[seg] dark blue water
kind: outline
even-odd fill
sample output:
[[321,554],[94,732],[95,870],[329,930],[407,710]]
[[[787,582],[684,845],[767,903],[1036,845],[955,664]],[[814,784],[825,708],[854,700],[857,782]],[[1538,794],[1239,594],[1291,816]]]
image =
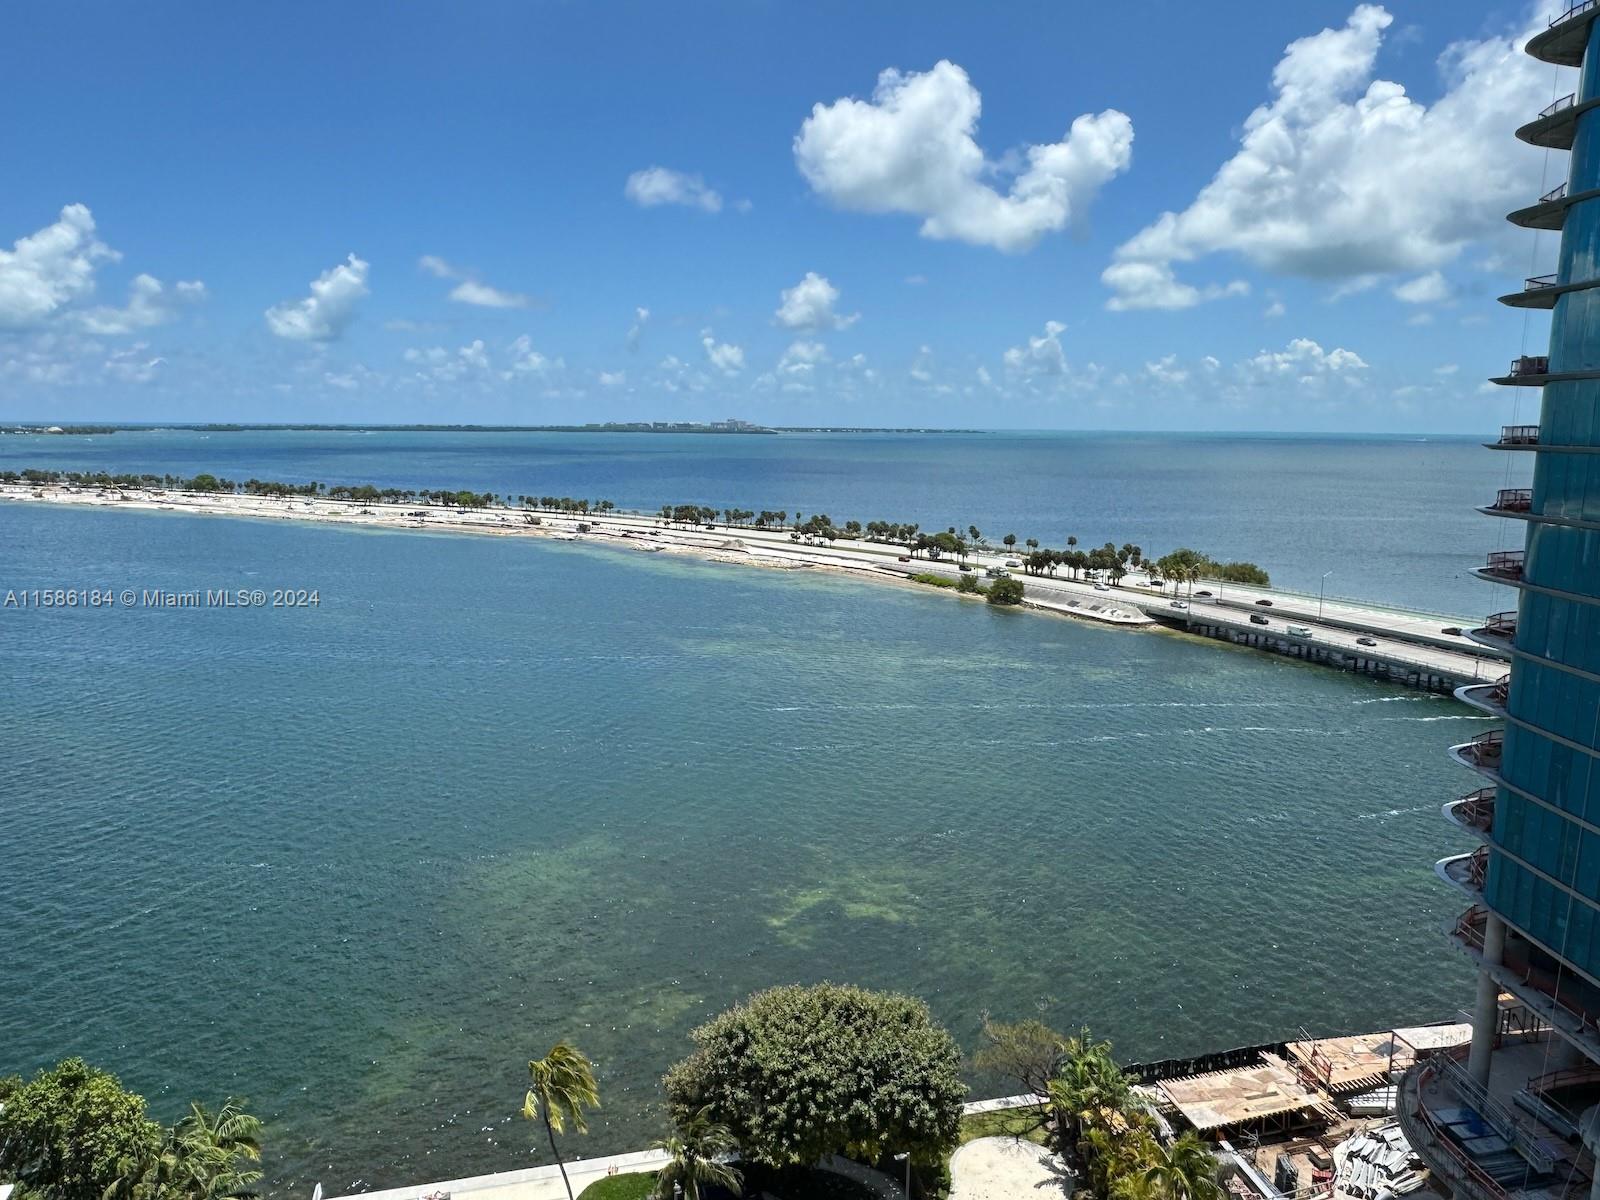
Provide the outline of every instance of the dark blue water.
[[[1436,930],[1460,902],[1434,880],[1431,861],[1461,848],[1437,806],[1474,785],[1441,751],[1482,724],[1455,702],[1180,636],[1103,629],[907,590],[527,540],[362,531],[298,524],[0,505],[0,587],[316,588],[315,610],[0,610],[0,1074],[80,1053],[115,1070],[171,1120],[190,1097],[246,1096],[267,1119],[271,1190],[397,1185],[541,1162],[532,1128],[517,1118],[528,1059],[566,1036],[597,1059],[605,1106],[581,1154],[635,1149],[662,1133],[656,1080],[687,1049],[690,1028],[756,987],[831,978],[919,993],[970,1049],[983,1012],[1094,1027],[1130,1059],[1195,1052],[1311,1031],[1364,1031],[1453,1015],[1467,995],[1467,976]],[[596,454],[672,457],[640,441]]]
[[602,498],[651,512],[667,502],[828,514],[837,520],[915,521],[930,529],[973,524],[993,539],[1009,532],[1060,547],[1071,534],[1083,545],[1132,542],[1155,556],[1187,544],[1220,559],[1246,559],[1265,565],[1278,585],[1316,592],[1326,571],[1328,593],[1470,617],[1491,611],[1501,600],[1467,573],[1491,549],[1520,543],[1521,529],[1474,512],[1500,487],[1524,484],[1528,456],[1490,452],[1470,438],[1184,435],[1083,433],[716,435],[150,431],[91,437],[0,436],[0,468],[42,467],[260,478]]

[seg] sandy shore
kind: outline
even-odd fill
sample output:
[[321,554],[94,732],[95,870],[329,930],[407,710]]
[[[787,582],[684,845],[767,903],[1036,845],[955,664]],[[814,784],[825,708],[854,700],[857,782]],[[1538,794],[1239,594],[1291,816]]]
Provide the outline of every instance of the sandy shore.
[[[161,490],[85,488],[66,485],[0,484],[0,500],[125,510],[172,511],[203,515],[271,520],[296,520],[380,529],[539,538],[589,544],[639,552],[683,555],[705,561],[782,570],[817,570],[959,598],[953,589],[927,587],[907,579],[910,570],[952,573],[951,563],[902,562],[903,548],[844,538],[832,543],[792,539],[788,531],[718,525],[714,527],[669,525],[657,517],[633,513],[577,516],[511,508],[465,509],[438,505],[352,502],[316,497],[281,498],[230,493],[204,493]],[[1133,606],[1120,607],[1091,593],[1078,602],[1024,602],[1028,610],[1136,628],[1155,624]]]

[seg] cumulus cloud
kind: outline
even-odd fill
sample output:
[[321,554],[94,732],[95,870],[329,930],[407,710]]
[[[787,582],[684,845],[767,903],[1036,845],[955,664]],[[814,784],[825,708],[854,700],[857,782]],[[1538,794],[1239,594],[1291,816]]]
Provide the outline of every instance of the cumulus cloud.
[[698,208],[709,213],[719,213],[723,202],[719,193],[707,186],[701,177],[658,166],[653,166],[630,174],[625,184],[624,195],[640,207],[672,205]]
[[419,268],[437,278],[459,281],[447,295],[450,300],[480,307],[499,308],[521,308],[529,306],[530,298],[522,294],[500,289],[485,283],[471,272],[456,266],[437,256],[424,254],[419,260]]
[[844,329],[859,320],[859,313],[846,316],[833,311],[841,292],[828,279],[813,272],[808,272],[798,284],[781,292],[781,303],[775,314],[775,322],[784,328],[815,332]]
[[93,214],[81,203],[63,207],[56,222],[16,241],[10,251],[0,250],[0,327],[17,329],[34,327],[61,311],[64,307],[93,293],[98,263],[121,256],[96,238]]
[[1329,280],[1434,270],[1454,259],[1470,241],[1502,230],[1504,211],[1532,199],[1538,152],[1517,144],[1511,130],[1548,101],[1549,73],[1506,36],[1455,43],[1440,57],[1444,93],[1430,106],[1415,101],[1399,83],[1374,79],[1375,60],[1391,15],[1375,4],[1357,6],[1345,24],[1292,42],[1273,72],[1271,99],[1246,119],[1239,147],[1183,212],[1167,212],[1120,247],[1102,279],[1115,293],[1108,308],[1186,308],[1227,292],[1182,282],[1173,268],[1215,254],[1229,252],[1270,273]]
[[148,343],[138,342],[123,350],[112,353],[105,361],[102,370],[109,376],[123,383],[147,383],[154,380],[160,367],[166,364],[165,358],[150,355]]
[[265,316],[269,329],[277,336],[292,340],[322,342],[336,340],[355,317],[358,303],[369,291],[367,284],[369,264],[352,253],[346,261],[327,270],[310,284],[310,295],[298,301],[286,301],[267,310]]
[[702,331],[701,342],[709,361],[714,368],[730,376],[738,373],[743,370],[745,363],[744,352],[742,348],[736,345],[727,343],[718,343],[711,331],[707,329]]
[[1240,364],[1240,373],[1247,383],[1258,386],[1287,383],[1316,386],[1330,379],[1340,379],[1348,383],[1357,383],[1369,366],[1357,353],[1340,347],[1327,352],[1317,341],[1305,338],[1295,338],[1281,351],[1262,351]]
[[1066,324],[1051,320],[1045,323],[1043,335],[1029,337],[1024,345],[1010,348],[1005,351],[1003,359],[1007,371],[1016,377],[1027,378],[1064,375],[1066,371],[1066,360],[1059,336],[1066,328]]
[[[988,158],[976,140],[982,97],[961,67],[942,60],[926,73],[881,72],[871,101],[848,98],[815,106],[793,142],[797,167],[816,193],[841,208],[874,213],[900,212],[922,218],[922,237],[958,240],[1011,252],[1027,251],[1045,234],[1061,231],[1087,207],[1097,190],[1131,163],[1132,122],[1116,109],[1078,117],[1062,141],[1028,146],[1020,154],[1016,171]],[[1002,193],[987,180],[999,176],[1010,177],[1010,188]]]
[[139,274],[130,284],[128,304],[121,308],[101,306],[75,313],[77,321],[89,332],[100,335],[115,336],[166,323],[176,316],[176,304],[198,302],[206,297],[205,285],[197,280],[180,282],[169,292],[160,281],[147,274]]
[[601,387],[611,388],[620,387],[626,385],[626,371],[619,371],[613,372],[599,371],[597,379]]
[[562,357],[551,358],[535,350],[528,335],[522,334],[507,347],[509,365],[501,377],[508,380],[520,376],[543,376],[552,371],[561,369],[565,365]]

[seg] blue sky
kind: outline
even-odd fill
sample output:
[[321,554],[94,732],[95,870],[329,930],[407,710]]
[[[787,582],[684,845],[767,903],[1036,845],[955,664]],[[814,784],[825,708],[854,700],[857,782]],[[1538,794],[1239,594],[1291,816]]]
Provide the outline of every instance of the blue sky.
[[1521,3],[1253,3],[1207,6],[1156,0],[1150,4],[546,4],[10,5],[0,21],[0,419],[518,422],[661,419],[1031,428],[1483,431],[1529,413],[1530,402],[1481,383],[1520,351],[1542,352],[1546,323],[1493,302],[1529,274],[1554,268],[1555,239],[1509,228],[1502,215],[1564,179],[1567,157],[1522,147],[1511,131],[1576,82],[1516,48],[1545,12]]

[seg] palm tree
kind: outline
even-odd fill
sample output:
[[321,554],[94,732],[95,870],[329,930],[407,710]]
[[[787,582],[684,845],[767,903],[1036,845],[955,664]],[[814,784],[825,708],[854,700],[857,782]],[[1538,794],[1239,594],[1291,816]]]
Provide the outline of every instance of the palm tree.
[[552,1152],[557,1161],[569,1199],[573,1200],[571,1185],[554,1137],[563,1130],[568,1119],[578,1133],[588,1132],[582,1109],[599,1107],[598,1091],[591,1063],[571,1044],[563,1040],[558,1042],[544,1058],[528,1062],[531,1085],[526,1094],[522,1114],[525,1119],[543,1119]]
[[248,1165],[260,1160],[262,1120],[244,1111],[240,1103],[229,1098],[215,1113],[210,1113],[199,1103],[191,1103],[190,1110],[172,1130],[172,1139],[177,1149],[178,1187],[182,1194],[192,1200],[221,1200],[255,1196],[251,1188],[261,1177],[261,1172]]
[[213,1114],[197,1102],[190,1104],[190,1110],[166,1135],[159,1147],[147,1156],[124,1164],[122,1176],[105,1191],[106,1200],[245,1200],[258,1194],[251,1189],[263,1174],[250,1165],[260,1160],[261,1120],[243,1110],[241,1103],[230,1098]]
[[675,1187],[680,1188],[683,1200],[699,1200],[702,1186],[716,1186],[738,1194],[742,1183],[742,1174],[725,1160],[738,1150],[737,1141],[726,1126],[713,1121],[708,1109],[702,1109],[680,1124],[672,1136],[654,1143],[654,1147],[669,1154],[669,1162],[658,1174],[654,1195],[661,1200],[674,1197]]
[[1070,1129],[1075,1143],[1081,1141],[1089,1128],[1103,1128],[1115,1131],[1118,1126],[1127,1127],[1131,1115],[1143,1112],[1144,1103],[1133,1090],[1133,1079],[1122,1071],[1113,1060],[1109,1042],[1092,1042],[1088,1030],[1084,1028],[1077,1037],[1067,1039],[1063,1046],[1065,1060],[1057,1078],[1050,1084],[1049,1098],[1058,1115],[1058,1124],[1063,1123]]
[[1187,1131],[1169,1147],[1154,1146],[1151,1155],[1152,1160],[1141,1176],[1145,1190],[1155,1200],[1220,1200],[1222,1189],[1217,1179],[1218,1167],[1216,1159],[1193,1131]]

